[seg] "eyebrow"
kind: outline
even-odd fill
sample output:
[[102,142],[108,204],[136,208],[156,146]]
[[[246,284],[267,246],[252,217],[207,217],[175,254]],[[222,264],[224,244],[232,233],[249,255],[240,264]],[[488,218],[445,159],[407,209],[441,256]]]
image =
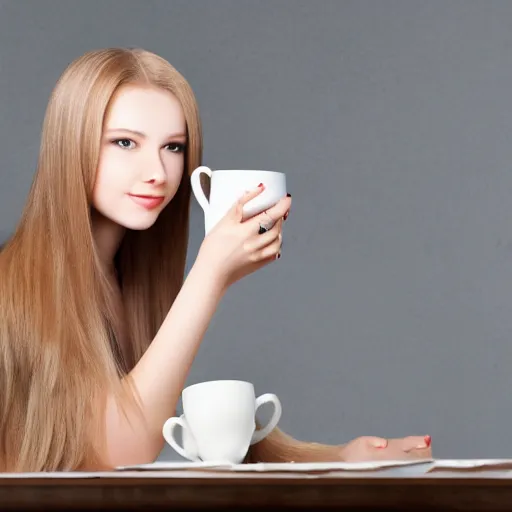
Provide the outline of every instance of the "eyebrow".
[[[114,132],[121,132],[130,133],[139,136],[143,138],[147,138],[147,135],[145,133],[135,130],[128,129],[124,128],[111,128],[113,129],[109,129],[105,132],[108,134]],[[186,138],[186,134],[181,132],[171,134],[166,137],[166,139],[177,138]]]

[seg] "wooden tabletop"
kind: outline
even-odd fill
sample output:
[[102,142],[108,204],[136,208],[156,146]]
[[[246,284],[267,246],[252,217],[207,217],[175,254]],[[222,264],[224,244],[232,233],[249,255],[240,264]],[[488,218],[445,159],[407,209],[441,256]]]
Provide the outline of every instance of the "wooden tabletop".
[[512,479],[504,478],[426,476],[405,478],[331,477],[309,478],[298,475],[279,478],[274,475],[238,476],[223,475],[217,478],[198,475],[179,477],[162,473],[149,477],[142,475],[127,476],[114,473],[101,477],[56,477],[52,478],[37,476],[16,478],[0,476],[0,510],[155,510],[260,510],[263,505],[276,506],[278,510],[297,510],[314,509],[318,510],[385,511],[512,511]]

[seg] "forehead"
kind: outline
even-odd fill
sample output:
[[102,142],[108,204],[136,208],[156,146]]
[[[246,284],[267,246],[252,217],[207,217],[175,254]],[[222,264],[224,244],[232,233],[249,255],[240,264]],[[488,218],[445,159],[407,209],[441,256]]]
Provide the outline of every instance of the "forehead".
[[125,129],[144,132],[149,136],[160,137],[176,133],[184,133],[186,126],[183,110],[179,101],[173,94],[165,90],[153,87],[148,87],[125,85],[118,90],[112,99],[105,121],[105,129]]

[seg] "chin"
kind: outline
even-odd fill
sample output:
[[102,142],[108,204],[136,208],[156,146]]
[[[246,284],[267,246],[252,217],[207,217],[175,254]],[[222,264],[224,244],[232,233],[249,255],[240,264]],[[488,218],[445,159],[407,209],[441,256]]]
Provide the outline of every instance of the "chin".
[[158,214],[151,214],[153,215],[142,216],[127,218],[120,218],[116,220],[117,223],[127,229],[137,231],[141,231],[146,230],[152,227],[158,218]]
[[129,223],[125,224],[125,227],[130,230],[137,231],[143,231],[148,229],[152,227],[156,221],[156,219],[151,222],[147,222],[143,223],[144,222],[134,223]]

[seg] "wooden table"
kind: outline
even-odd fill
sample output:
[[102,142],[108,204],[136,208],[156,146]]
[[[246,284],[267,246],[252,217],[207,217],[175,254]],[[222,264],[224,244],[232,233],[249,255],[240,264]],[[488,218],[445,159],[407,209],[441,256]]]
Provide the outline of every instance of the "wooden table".
[[389,511],[512,511],[512,479],[507,478],[426,476],[406,478],[344,477],[309,478],[298,475],[277,478],[272,475],[226,475],[216,478],[198,475],[170,476],[163,473],[150,477],[134,474],[130,476],[113,473],[99,477],[42,477],[36,475],[26,478],[0,476],[0,510],[165,510],[169,511],[188,510],[260,510],[263,505],[274,506],[279,510],[314,510]]

